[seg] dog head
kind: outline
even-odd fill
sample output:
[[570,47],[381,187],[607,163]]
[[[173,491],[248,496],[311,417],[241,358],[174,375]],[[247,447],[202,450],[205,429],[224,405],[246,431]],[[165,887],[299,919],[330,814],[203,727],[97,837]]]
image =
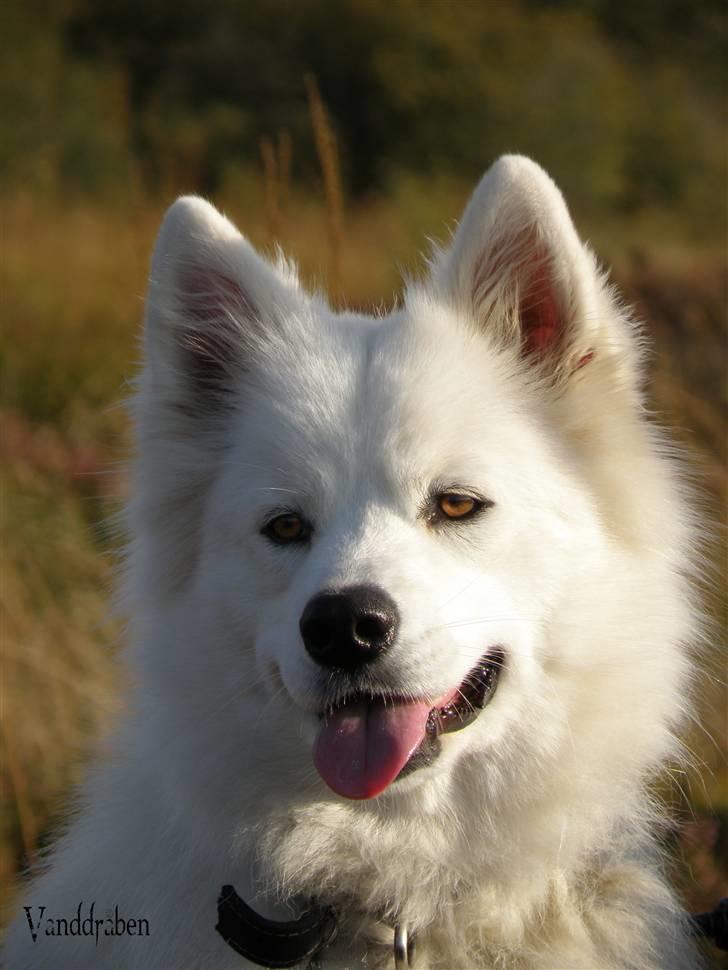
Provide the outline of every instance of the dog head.
[[[504,157],[485,174],[448,249],[436,253],[425,280],[410,285],[400,308],[379,318],[334,313],[320,297],[305,293],[290,266],[265,262],[226,219],[200,198],[182,198],[168,212],[155,251],[147,310],[146,363],[136,404],[140,455],[133,521],[132,596],[147,604],[144,640],[157,643],[139,658],[160,702],[174,707],[192,748],[229,776],[236,758],[258,764],[264,787],[294,789],[308,797],[391,798],[449,786],[455,777],[478,778],[492,797],[508,785],[523,793],[577,754],[586,767],[595,744],[604,750],[600,771],[642,771],[670,746],[671,706],[684,665],[668,648],[687,628],[687,612],[675,565],[685,538],[669,478],[640,416],[639,343],[575,230],[558,189],[538,166],[523,157]],[[643,708],[627,725],[614,716],[620,700]],[[638,718],[652,718],[653,729],[633,738]],[[643,613],[650,601],[649,646]]]

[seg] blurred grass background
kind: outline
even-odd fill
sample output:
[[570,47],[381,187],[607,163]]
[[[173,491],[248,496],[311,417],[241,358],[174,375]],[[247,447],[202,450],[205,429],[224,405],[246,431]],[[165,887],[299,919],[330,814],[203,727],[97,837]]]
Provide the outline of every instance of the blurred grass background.
[[701,721],[689,738],[695,768],[666,786],[683,824],[673,837],[676,878],[690,907],[710,907],[728,884],[728,698],[723,643],[726,626],[725,514],[728,485],[726,461],[726,79],[728,22],[719,0],[644,0],[636,5],[593,0],[524,0],[489,4],[460,0],[313,0],[219,0],[207,9],[191,0],[117,0],[107,4],[70,0],[5,0],[0,27],[0,200],[2,208],[0,395],[2,478],[2,651],[0,881],[5,903],[12,900],[16,874],[45,841],[89,748],[113,718],[121,687],[114,657],[124,633],[108,607],[120,539],[107,524],[124,496],[129,437],[122,401],[139,359],[139,325],[150,251],[163,210],[180,191],[206,193],[263,249],[278,241],[299,262],[305,279],[328,289],[334,301],[368,307],[393,299],[403,271],[417,271],[425,236],[444,239],[481,172],[503,151],[524,151],[539,160],[562,186],[580,228],[638,309],[653,339],[653,409],[687,449],[708,516],[712,584],[705,594],[716,626],[700,693]]

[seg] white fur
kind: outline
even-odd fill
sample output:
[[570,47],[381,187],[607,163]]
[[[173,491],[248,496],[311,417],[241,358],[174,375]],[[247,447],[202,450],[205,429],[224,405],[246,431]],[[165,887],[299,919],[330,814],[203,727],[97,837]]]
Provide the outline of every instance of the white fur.
[[[381,319],[334,312],[304,292],[289,267],[266,264],[226,219],[200,198],[180,198],[165,218],[154,257],[146,323],[147,360],[134,407],[139,447],[126,594],[133,629],[129,659],[138,688],[111,757],[96,769],[80,798],[78,813],[24,902],[70,916],[80,900],[150,920],[149,939],[31,939],[23,911],[8,933],[7,967],[219,968],[247,965],[215,934],[216,896],[225,882],[263,913],[284,917],[308,894],[335,905],[342,916],[338,941],[324,956],[324,967],[391,966],[392,924],[403,919],[417,932],[419,968],[683,968],[699,964],[660,866],[652,832],[661,815],[645,786],[679,750],[676,734],[686,712],[697,621],[689,586],[693,527],[666,444],[644,415],[640,389],[640,339],[576,233],[558,189],[535,163],[513,156],[500,159],[480,182],[448,251],[436,253],[427,280],[409,285],[402,308]],[[302,609],[317,590],[373,582],[394,597],[403,618],[398,638],[381,665],[382,682],[400,693],[436,698],[459,683],[490,644],[504,645],[507,664],[493,702],[470,727],[443,738],[442,756],[370,801],[348,802],[329,791],[312,766],[312,745],[323,695],[320,671],[304,650],[298,627]],[[434,481],[475,487],[496,505],[469,525],[432,530],[417,511]],[[542,353],[524,352],[525,303],[536,264],[547,282],[532,292],[556,309],[561,330]],[[310,547],[275,548],[259,532],[271,508],[299,505],[316,528]],[[196,353],[211,380],[193,388]]]

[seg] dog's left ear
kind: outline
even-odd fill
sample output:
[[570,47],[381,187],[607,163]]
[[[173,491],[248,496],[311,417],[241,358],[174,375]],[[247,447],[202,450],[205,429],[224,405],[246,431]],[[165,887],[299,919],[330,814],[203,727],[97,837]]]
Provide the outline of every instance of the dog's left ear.
[[437,289],[463,313],[502,344],[517,345],[525,357],[561,374],[572,372],[591,362],[596,353],[596,324],[601,286],[593,257],[578,238],[561,193],[546,173],[535,163],[523,156],[503,156],[487,172],[469,202],[450,248],[434,263],[433,276]]

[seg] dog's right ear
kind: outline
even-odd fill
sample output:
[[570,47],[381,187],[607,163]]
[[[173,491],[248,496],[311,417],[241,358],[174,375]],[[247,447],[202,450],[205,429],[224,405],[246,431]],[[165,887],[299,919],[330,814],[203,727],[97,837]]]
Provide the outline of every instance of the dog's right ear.
[[232,402],[234,391],[250,352],[298,296],[297,286],[260,257],[232,223],[202,198],[190,196],[178,199],[167,211],[155,246],[145,319],[146,387],[150,393],[187,414],[202,417],[226,410]]

